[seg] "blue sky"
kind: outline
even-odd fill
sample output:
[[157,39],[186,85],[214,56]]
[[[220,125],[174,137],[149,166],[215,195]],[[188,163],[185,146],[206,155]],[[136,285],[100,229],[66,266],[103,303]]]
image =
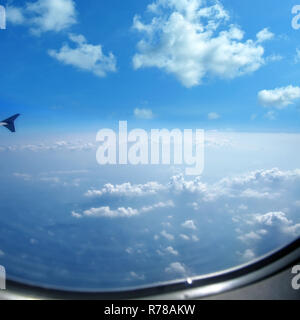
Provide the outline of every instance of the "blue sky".
[[[121,1],[104,2],[91,1],[87,3],[75,2],[76,17],[74,23],[59,31],[44,31],[37,35],[32,33],[30,22],[11,23],[12,18],[8,18],[7,30],[1,32],[1,108],[3,117],[13,112],[21,112],[26,118],[26,130],[43,127],[43,130],[66,130],[71,132],[75,128],[87,131],[99,130],[104,123],[110,123],[125,119],[146,127],[152,126],[146,121],[135,121],[134,109],[151,109],[155,117],[154,122],[169,127],[189,125],[195,127],[244,131],[298,131],[299,115],[297,100],[280,112],[272,107],[263,108],[258,101],[257,95],[260,90],[270,90],[291,85],[295,87],[299,85],[298,65],[294,62],[300,32],[291,28],[292,15],[291,10],[296,1],[266,1],[262,2],[244,1],[239,5],[234,1],[224,1],[224,7],[230,16],[229,20],[220,26],[219,31],[228,29],[230,24],[237,24],[245,33],[242,43],[247,39],[255,39],[257,33],[265,28],[274,34],[273,38],[263,43],[265,61],[271,56],[281,56],[281,61],[266,61],[257,71],[227,79],[207,73],[201,84],[190,87],[183,86],[174,74],[156,67],[134,69],[132,60],[137,51],[137,43],[145,36],[133,28],[134,15],[141,15],[143,23],[148,23],[153,18],[146,10],[149,1],[130,1],[125,4]],[[64,43],[72,43],[68,38],[69,33],[84,36],[89,44],[102,45],[105,56],[112,52],[116,60],[116,72],[108,72],[106,76],[101,78],[90,72],[59,62],[48,54],[48,50],[59,50]],[[8,2],[10,7],[24,8],[24,1]],[[221,117],[214,121],[208,121],[208,114],[214,112]],[[273,120],[267,117],[268,112],[275,112]]]
[[[182,0],[96,1],[54,0],[0,1],[7,9],[7,30],[0,30],[0,117],[4,119],[15,113],[23,114],[16,122],[17,132],[12,134],[0,126],[0,264],[6,267],[8,277],[37,284],[76,289],[114,289],[146,285],[218,271],[248,262],[292,241],[300,235],[299,200],[300,183],[299,122],[300,83],[299,79],[300,51],[300,32],[291,28],[292,10],[297,1],[266,0],[262,1],[219,1]],[[202,176],[187,177],[183,166],[99,166],[96,161],[97,144],[95,140],[97,131],[105,127],[117,128],[119,120],[127,120],[129,128],[205,128],[205,166]]]

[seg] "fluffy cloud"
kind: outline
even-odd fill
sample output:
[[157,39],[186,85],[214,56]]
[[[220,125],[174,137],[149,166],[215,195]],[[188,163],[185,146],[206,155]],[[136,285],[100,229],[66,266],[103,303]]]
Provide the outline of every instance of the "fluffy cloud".
[[193,220],[189,220],[185,221],[182,225],[182,227],[194,230],[198,229],[197,228]]
[[[129,217],[136,216],[142,213],[145,213],[153,211],[156,209],[160,209],[173,207],[174,205],[173,201],[168,201],[164,202],[159,202],[155,204],[149,206],[145,206],[140,209],[135,209],[130,207],[124,208],[126,207],[120,207],[116,209],[112,209],[108,206],[104,206],[96,208],[92,208],[83,211],[83,215],[85,216],[92,217],[107,217],[111,218],[124,217]],[[72,211],[72,216],[77,217],[73,213]]]
[[154,116],[152,110],[150,109],[142,109],[136,108],[134,111],[134,116],[138,119],[143,119],[148,120],[153,119]]
[[[35,36],[45,32],[60,32],[69,28],[73,25],[77,23],[77,16],[75,2],[72,0],[39,0],[35,2],[28,2],[22,7],[7,6],[7,21],[13,24],[19,25],[23,24],[29,26],[31,31]],[[65,64],[70,65],[82,70],[91,72],[98,77],[105,77],[108,72],[116,72],[116,57],[111,53],[105,55],[102,50],[102,46],[89,44],[83,35],[78,35],[70,34],[68,39],[76,45],[72,49],[67,43],[59,50],[49,50],[48,54],[52,57]]]
[[[265,214],[254,214],[246,217],[242,217],[235,222],[240,224],[244,228],[244,232],[238,228],[236,231],[240,234],[237,238],[241,241],[248,246],[255,247],[258,252],[260,247],[271,241],[275,243],[277,238],[285,239],[286,242],[290,241],[294,238],[299,237],[300,233],[300,224],[294,224],[292,220],[288,218],[286,213],[280,211],[276,212],[269,212]],[[254,252],[254,248],[249,248],[243,256],[243,260],[250,260],[254,258],[254,254],[249,254]],[[250,227],[251,231],[246,232],[245,230],[249,229]],[[280,244],[275,244],[274,249]],[[245,223],[244,227],[242,223],[243,219]]]
[[[257,170],[243,174],[224,178],[213,183],[204,183],[201,176],[187,180],[182,174],[171,177],[169,183],[161,184],[153,182],[142,184],[123,184],[117,185],[107,184],[101,189],[89,194],[91,203],[99,202],[118,203],[123,205],[114,210],[109,206],[103,206],[73,213],[73,218],[80,218],[84,216],[107,217],[113,218],[124,217],[134,217],[149,212],[153,214],[158,211],[155,217],[146,217],[153,219],[154,224],[148,227],[149,239],[154,239],[155,253],[165,257],[180,256],[183,260],[185,256],[184,250],[176,250],[185,243],[192,246],[200,241],[193,230],[199,230],[202,240],[207,238],[211,232],[222,232],[213,228],[223,226],[231,229],[236,245],[236,258],[238,262],[251,260],[283,245],[294,239],[300,235],[300,224],[296,217],[298,201],[297,195],[300,189],[300,169],[282,171],[275,168],[267,170]],[[172,208],[172,224],[166,222],[171,210],[159,210],[157,209]],[[175,273],[174,269],[182,269],[177,265],[169,266],[165,270]],[[150,200],[155,204],[141,206],[140,204]]]
[[24,17],[22,9],[16,7],[8,6],[6,9],[6,17],[7,21],[13,24],[18,25],[25,23],[25,17]]
[[280,212],[271,212],[264,214],[258,214],[254,216],[254,221],[259,224],[264,226],[266,228],[275,228],[280,230],[280,232],[284,233],[290,236],[295,237],[300,236],[300,224],[295,224],[292,220],[287,217],[286,213],[282,212],[278,211]]
[[183,276],[186,275],[187,271],[186,272],[186,267],[182,264],[178,262],[173,262],[175,263],[171,263],[165,270],[166,273],[173,273],[183,275]]
[[133,185],[130,183],[126,183],[119,185],[105,184],[103,188],[100,190],[88,190],[85,195],[85,196],[90,197],[101,197],[107,195],[121,197],[119,196],[133,197],[140,196],[155,195],[159,192],[165,189],[165,186],[162,185],[156,182],[148,182],[150,183]]
[[137,273],[132,271],[131,273],[130,271],[130,278],[127,279],[129,280],[145,280],[145,275],[143,274],[137,274]]
[[249,249],[247,249],[242,255],[242,259],[245,261],[250,261],[254,259],[255,258],[255,254],[253,250]]
[[[201,177],[196,177],[194,180],[186,181],[182,175],[178,175],[171,178],[168,187],[169,192],[173,192],[176,194],[195,194],[195,202],[192,203],[194,208],[200,207],[198,206],[199,200],[207,202],[215,201],[219,198],[227,198],[231,199],[233,198],[274,199],[280,195],[279,191],[283,189],[278,187],[286,183],[290,184],[296,181],[300,182],[300,170],[282,171],[276,168],[268,170],[257,170],[245,174],[223,179],[213,184],[209,185],[203,183]],[[274,189],[274,184],[279,189],[275,193]]]
[[256,222],[266,226],[275,226],[273,225],[283,226],[290,225],[292,222],[289,220],[287,218],[284,212],[270,212],[269,213],[261,215],[255,215],[254,219]]
[[178,251],[173,248],[173,247],[170,246],[166,248],[165,251],[170,254],[173,255],[177,256],[179,254]]
[[156,204],[148,206],[144,206],[141,210],[142,213],[153,211],[153,210],[163,208],[169,208],[174,207],[174,202],[172,200],[168,200],[170,201],[156,203]]
[[58,51],[53,50],[49,50],[48,52],[50,56],[65,64],[70,65],[82,70],[90,72],[99,77],[105,77],[108,72],[116,72],[116,60],[113,54],[105,55],[102,50],[102,45],[93,45],[88,43],[83,35],[78,35],[70,34],[69,39],[76,45],[75,48],[71,48],[67,43]]
[[[126,183],[119,185],[106,184],[101,190],[90,190],[85,193],[85,196],[92,197],[100,197],[109,195],[118,198],[126,197],[129,199],[137,196],[142,197],[150,196],[155,197],[165,196],[166,197],[172,197],[173,201],[168,201],[161,204],[166,204],[170,207],[174,206],[174,203],[179,196],[190,196],[192,201],[189,204],[196,210],[202,208],[201,203],[213,202],[220,198],[251,200],[263,200],[267,199],[272,200],[280,197],[281,193],[287,188],[291,187],[293,183],[300,183],[300,170],[298,169],[287,171],[282,171],[276,168],[266,170],[257,170],[241,175],[221,179],[221,180],[211,184],[204,183],[201,177],[197,177],[191,180],[186,180],[183,175],[176,175],[170,178],[170,182],[164,185],[154,182],[150,182],[143,184],[134,185],[130,183]],[[244,203],[242,208],[248,208]],[[144,206],[144,211],[148,208]],[[241,205],[239,203],[239,211]]]
[[205,77],[214,76],[221,78],[233,78],[256,71],[265,63],[264,54],[264,49],[261,44],[263,41],[271,39],[273,35],[269,30],[264,29],[258,33],[256,40],[244,40],[244,31],[235,25],[226,26],[230,18],[228,13],[218,1],[212,1],[212,6],[206,6],[207,2],[199,0],[184,0],[180,1],[170,0],[158,0],[148,6],[147,10],[153,17],[149,23],[143,21],[141,17],[136,15],[133,22],[133,28],[144,36],[137,46],[138,51],[133,58],[133,65],[135,69],[146,67],[156,67],[174,75],[185,87],[199,86]]
[[258,93],[258,99],[261,105],[265,107],[274,107],[278,109],[283,109],[288,106],[293,104],[297,101],[296,100],[300,98],[300,87],[295,87],[291,85],[288,85],[290,86],[277,88],[273,90],[263,90]]
[[106,206],[107,207],[92,208],[84,211],[83,213],[85,216],[96,217],[107,217],[111,218],[120,217],[128,217],[135,216],[139,214],[139,210],[131,208],[130,207],[126,208],[121,207],[114,210],[113,211],[110,207]]
[[167,233],[164,229],[161,233],[162,236],[166,239],[170,241],[173,241],[174,240],[174,236],[172,234],[168,233]]
[[190,239],[187,235],[183,234],[180,234],[180,237],[184,240],[189,241]]
[[267,29],[269,28],[266,28],[257,33],[257,43],[261,43],[265,41],[270,40],[274,37],[274,34]]
[[251,232],[244,234],[238,237],[241,241],[246,242],[254,240],[259,240],[262,238],[259,236],[260,235],[252,231]]
[[[258,170],[235,176],[228,178],[224,178],[212,184],[207,184],[203,182],[201,177],[197,177],[191,180],[186,180],[183,175],[176,175],[170,178],[170,182],[164,185],[155,182],[151,182],[137,185],[126,183],[119,185],[106,184],[101,190],[89,190],[84,196],[97,196],[101,197],[106,195],[110,195],[121,198],[125,196],[129,198],[136,196],[144,197],[149,196],[157,197],[162,196],[172,196],[174,200],[180,195],[194,195],[194,202],[191,202],[194,208],[199,208],[198,200],[213,201],[222,197],[232,198],[269,199],[271,200],[279,197],[285,188],[291,187],[293,183],[300,183],[300,170],[298,169],[287,171],[282,171],[275,168],[267,170]],[[239,203],[239,208],[248,208],[244,203],[242,207]],[[174,201],[164,202],[171,206]]]
[[24,7],[7,6],[7,21],[14,24],[25,24],[30,26],[32,33],[38,35],[44,32],[52,31],[55,32],[59,32],[68,28],[73,25],[77,22],[76,17],[76,13],[75,2],[72,0],[39,0],[35,2],[27,2]]
[[72,215],[73,217],[78,219],[83,217],[82,216],[82,215],[74,211],[72,211]]

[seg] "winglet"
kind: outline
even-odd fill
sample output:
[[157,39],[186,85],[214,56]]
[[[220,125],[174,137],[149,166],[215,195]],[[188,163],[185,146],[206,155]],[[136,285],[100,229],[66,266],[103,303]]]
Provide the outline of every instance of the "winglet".
[[21,115],[19,114],[15,114],[15,115],[9,118],[2,121],[3,126],[5,127],[12,132],[13,132],[17,131],[15,129],[14,121]]

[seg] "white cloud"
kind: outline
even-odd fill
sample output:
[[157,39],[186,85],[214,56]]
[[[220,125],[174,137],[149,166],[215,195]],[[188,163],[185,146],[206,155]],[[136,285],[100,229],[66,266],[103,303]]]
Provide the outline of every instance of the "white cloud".
[[208,119],[211,120],[216,120],[220,118],[220,115],[218,113],[212,112],[208,114]]
[[170,241],[173,241],[174,240],[174,236],[173,235],[168,233],[164,230],[161,232],[161,235],[165,238]]
[[273,38],[274,38],[274,34],[267,29],[269,28],[266,28],[257,33],[257,43],[261,43],[265,41],[270,40]]
[[36,35],[49,31],[58,32],[62,31],[68,28],[77,23],[76,15],[76,8],[74,0],[39,0],[34,2],[27,2],[24,7],[20,8],[21,7],[8,6],[7,11],[8,14],[7,17],[8,22],[15,24],[24,24],[29,26],[32,33]]
[[79,219],[82,218],[82,215],[74,211],[72,211],[72,217]]
[[193,220],[189,220],[185,221],[182,225],[182,227],[194,230],[198,229],[197,228]]
[[134,115],[137,119],[141,119],[150,120],[154,118],[154,115],[151,109],[142,109],[136,108],[134,111]]
[[251,185],[256,186],[259,184],[271,184],[271,185],[275,182],[279,183],[280,182],[298,179],[300,179],[300,170],[298,169],[292,170],[282,171],[277,168],[265,170],[257,170],[249,172],[245,174],[234,176],[236,177],[226,178],[222,179],[218,184],[224,187],[229,188],[233,188],[248,187],[247,190]]
[[250,261],[254,259],[255,258],[255,254],[253,250],[249,249],[248,249],[243,253],[242,257],[244,261]]
[[196,235],[192,235],[192,239],[194,242],[198,242],[199,240],[199,239]]
[[259,223],[266,226],[284,226],[289,225],[293,222],[289,220],[288,220],[285,213],[281,212],[269,212],[269,213],[261,215],[255,215],[254,220]]
[[88,190],[84,196],[91,197],[101,197],[107,195],[120,197],[121,196],[131,197],[142,196],[155,195],[166,188],[162,185],[156,182],[149,182],[145,184],[141,184],[133,185],[130,183],[126,183],[118,185],[106,184],[104,186],[101,190]]
[[129,254],[133,254],[134,252],[133,248],[129,247],[128,248],[127,247],[125,251]]
[[180,236],[182,239],[187,241],[191,239],[186,235],[184,234],[180,234]]
[[277,88],[273,90],[263,90],[258,93],[258,99],[261,105],[265,107],[273,107],[279,109],[283,109],[288,106],[293,104],[297,101],[296,100],[300,98],[300,87],[295,87],[291,85],[288,85],[290,86]]
[[139,210],[128,207],[128,208],[121,207],[114,210],[110,209],[110,207],[106,206],[107,207],[92,208],[84,211],[83,214],[90,217],[107,217],[111,218],[122,217],[130,217],[135,216],[139,214]]
[[275,233],[285,235],[296,238],[300,235],[300,224],[294,224],[294,222],[287,217],[286,213],[279,211],[277,212],[269,212],[265,214],[257,214],[251,215],[250,219],[246,220],[247,225],[252,228],[259,227],[259,229],[253,231],[253,230],[248,233],[243,233],[245,234],[239,236],[238,239],[244,242],[247,242],[255,240],[261,240],[265,236],[271,233]]
[[173,177],[172,176],[168,185],[168,189],[176,193],[182,193],[186,192],[191,193],[202,194],[206,193],[207,189],[207,185],[203,183],[201,177],[197,177],[193,180],[191,180],[187,181],[182,174],[174,176]]
[[[112,209],[108,206],[104,206],[96,208],[91,208],[83,211],[83,215],[90,217],[107,217],[111,218],[126,217],[130,217],[140,215],[141,213],[145,213],[150,212],[156,209],[160,209],[167,208],[175,206],[172,200],[164,202],[159,202],[152,205],[142,207],[141,209],[137,209],[129,207],[125,208],[126,207],[120,207],[116,209]],[[77,216],[72,213],[73,217],[77,217]]]
[[1,249],[0,252],[0,257],[3,257],[5,254]]
[[9,6],[7,6],[6,9],[6,17],[7,21],[13,24],[19,25],[24,23],[25,21],[25,17],[24,17],[22,9],[20,8]]
[[137,274],[137,273],[132,271],[131,273],[130,271],[130,276],[129,280],[145,280],[145,275],[143,274]]
[[128,201],[135,197],[143,197],[150,196],[154,198],[167,197],[172,200],[158,202],[153,205],[143,207],[139,211],[144,212],[151,211],[157,208],[172,207],[176,207],[176,202],[180,196],[189,197],[188,206],[193,208],[198,211],[203,207],[203,203],[215,202],[218,199],[224,198],[231,199],[242,199],[244,205],[237,204],[237,210],[248,210],[246,200],[254,200],[267,199],[272,200],[280,198],[283,194],[283,192],[287,192],[294,182],[299,184],[300,180],[300,170],[282,171],[276,168],[266,170],[258,170],[235,176],[228,178],[224,178],[212,184],[206,184],[202,182],[202,177],[197,177],[191,180],[186,180],[183,175],[176,175],[170,178],[169,183],[162,185],[156,182],[133,185],[129,183],[118,185],[106,184],[101,190],[89,190],[85,195],[90,197],[111,195],[124,201]]
[[165,251],[173,255],[177,256],[179,254],[178,251],[173,248],[173,247],[170,246],[166,248]]
[[247,242],[255,240],[260,240],[261,238],[258,234],[252,231],[250,232],[245,234],[238,237],[238,239],[239,239],[244,242]]
[[174,207],[174,202],[171,200],[164,202],[160,202],[153,205],[147,206],[142,207],[141,212],[144,213],[152,211],[156,209],[163,208],[167,208]]
[[[210,76],[222,78],[233,78],[256,71],[265,63],[264,54],[264,49],[260,43],[271,38],[272,34],[266,28],[259,32],[256,40],[244,40],[244,33],[238,26],[230,24],[225,30],[224,28],[230,18],[228,13],[218,1],[214,1],[214,5],[208,6],[201,0],[184,0],[180,1],[170,0],[157,0],[148,6],[147,12],[154,17],[149,23],[143,21],[140,16],[135,15],[132,27],[144,36],[137,46],[138,51],[133,58],[133,65],[135,69],[146,67],[156,67],[174,75],[184,86],[189,87],[201,84],[204,78]],[[222,25],[222,30],[218,30]]]
[[70,65],[79,69],[86,71],[91,72],[98,77],[105,77],[108,72],[116,72],[116,60],[113,54],[111,53],[108,55],[103,54],[102,47],[101,45],[96,45],[88,44],[84,36],[83,35],[79,35],[70,34],[69,39],[77,46],[74,48],[70,48],[68,44],[66,44],[58,51],[53,50],[49,50],[48,52],[50,56],[67,65]]
[[165,270],[166,273],[174,273],[184,275],[186,275],[186,267],[182,264],[178,262],[173,262],[175,263],[171,263]]
[[287,226],[283,228],[283,231],[288,234],[295,238],[300,236],[300,224],[294,224],[296,225]]

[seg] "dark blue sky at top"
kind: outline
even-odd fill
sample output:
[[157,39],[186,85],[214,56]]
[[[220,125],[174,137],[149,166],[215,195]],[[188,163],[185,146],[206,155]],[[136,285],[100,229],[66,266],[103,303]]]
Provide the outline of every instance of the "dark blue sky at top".
[[[291,85],[299,86],[299,66],[293,62],[300,37],[300,31],[293,30],[291,26],[292,15],[291,10],[296,1],[223,1],[224,8],[232,15],[230,22],[239,25],[245,33],[245,39],[255,39],[256,33],[267,26],[275,35],[274,39],[263,44],[266,57],[275,54],[284,57],[281,61],[269,62],[254,73],[228,80],[213,78],[206,78],[203,84],[192,88],[186,88],[173,76],[155,68],[147,68],[134,71],[132,64],[132,58],[136,51],[136,45],[142,36],[132,29],[133,18],[135,14],[140,14],[148,21],[144,10],[150,1],[94,1],[76,2],[79,22],[68,30],[59,33],[47,32],[37,36],[30,34],[27,27],[8,24],[7,30],[0,30],[0,62],[1,66],[0,89],[1,116],[5,117],[15,112],[21,112],[26,119],[25,130],[30,131],[40,128],[51,131],[75,131],[79,129],[94,132],[103,126],[124,119],[143,127],[154,126],[146,121],[135,122],[132,111],[136,108],[150,108],[156,116],[154,122],[156,126],[181,127],[188,125],[204,128],[225,129],[229,128],[240,131],[298,131],[299,115],[298,105],[288,106],[274,122],[263,117],[267,110],[259,105],[256,94],[261,90]],[[58,49],[68,41],[67,32],[84,35],[90,44],[102,44],[105,55],[112,51],[117,60],[117,72],[108,74],[104,79],[61,63],[46,54],[49,49]],[[217,121],[212,123],[206,120],[208,112],[218,112],[222,117]],[[256,121],[250,120],[253,114],[257,115]],[[13,1],[16,6],[23,1]]]

